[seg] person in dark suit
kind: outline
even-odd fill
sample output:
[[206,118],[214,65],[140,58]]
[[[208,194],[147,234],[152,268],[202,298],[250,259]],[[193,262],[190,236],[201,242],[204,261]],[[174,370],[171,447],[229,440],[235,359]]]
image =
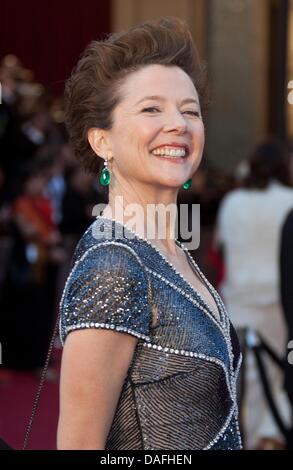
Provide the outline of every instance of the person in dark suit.
[[[288,330],[288,344],[293,338],[293,291],[292,287],[293,271],[293,210],[291,210],[287,216],[287,217],[282,228],[280,254],[280,280],[281,300]],[[284,385],[292,406],[292,421],[291,442],[290,447],[293,448],[293,364],[290,364],[287,356],[285,363],[285,381]]]
[[[281,272],[280,281],[281,295],[281,299],[288,329],[288,342],[293,339],[293,291],[292,287],[293,269],[293,210],[289,212],[282,229],[280,258],[281,264],[280,268]],[[285,386],[293,407],[293,365],[286,361],[286,367]]]

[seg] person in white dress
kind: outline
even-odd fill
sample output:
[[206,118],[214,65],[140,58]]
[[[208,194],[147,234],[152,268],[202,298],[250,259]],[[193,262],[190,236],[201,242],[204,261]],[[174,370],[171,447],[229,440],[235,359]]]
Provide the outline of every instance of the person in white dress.
[[[286,348],[286,327],[281,307],[279,291],[279,256],[281,228],[286,216],[293,205],[293,189],[289,186],[286,156],[280,143],[274,140],[258,145],[248,162],[248,174],[243,187],[231,191],[223,199],[219,209],[216,234],[216,244],[222,247],[225,264],[225,277],[220,288],[232,321],[237,328],[252,328],[259,332],[265,341],[283,358]],[[245,392],[243,403],[243,427],[247,449],[263,448],[270,442],[281,446],[285,444],[284,439],[276,424],[268,407],[252,352],[248,351],[246,359]],[[290,424],[290,409],[287,397],[283,389],[283,374],[271,360],[264,358],[271,387],[279,411],[285,423]]]

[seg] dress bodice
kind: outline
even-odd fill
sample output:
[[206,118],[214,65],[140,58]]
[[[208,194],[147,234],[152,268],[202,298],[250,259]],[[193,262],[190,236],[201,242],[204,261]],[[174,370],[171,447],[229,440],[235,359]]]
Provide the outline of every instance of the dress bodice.
[[72,269],[65,286],[61,302],[60,338],[63,344],[68,333],[73,330],[83,328],[106,328],[137,336],[138,342],[122,390],[107,441],[106,449],[147,449],[182,450],[205,449],[241,449],[236,393],[236,382],[241,360],[241,356],[237,336],[219,295],[208,282],[184,246],[180,244],[194,269],[212,294],[220,312],[220,321],[193,286],[183,277],[151,242],[140,237],[119,222],[99,216],[82,237],[75,251]]

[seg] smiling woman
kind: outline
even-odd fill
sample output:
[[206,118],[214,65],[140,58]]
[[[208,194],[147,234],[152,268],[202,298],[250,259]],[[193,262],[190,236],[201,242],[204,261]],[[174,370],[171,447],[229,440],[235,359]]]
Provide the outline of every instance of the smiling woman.
[[[191,110],[199,111],[199,105],[204,121],[206,116],[209,100],[209,93],[207,83],[206,65],[201,62],[189,31],[184,23],[178,19],[164,19],[158,28],[148,22],[134,27],[126,32],[112,34],[106,41],[94,41],[89,44],[71,77],[67,82],[65,91],[66,111],[68,128],[75,150],[76,155],[81,161],[83,166],[96,173],[101,163],[86,138],[89,127],[109,129],[113,126],[113,111],[122,99],[121,86],[132,73],[143,69],[148,65],[160,64],[164,66],[178,67],[186,74],[193,86],[191,100],[196,99],[196,103]],[[133,95],[133,106],[139,106],[148,94],[145,89],[139,88],[136,84],[131,90],[131,96],[134,91],[138,91],[139,97],[137,101]],[[167,90],[172,93],[176,91],[173,81],[169,81]],[[158,94],[150,93],[152,99],[163,100]],[[155,68],[150,73],[156,82]],[[183,101],[181,105],[190,104]]]
[[[198,93],[191,79],[182,69],[175,65],[149,64],[130,74],[120,85],[120,100],[113,111],[113,126],[109,129],[102,129],[94,127],[89,130],[89,142],[95,154],[107,156],[111,171],[114,180],[110,195],[112,199],[120,193],[120,187],[124,188],[128,193],[133,192],[130,187],[139,184],[141,189],[147,197],[147,203],[160,202],[162,197],[161,184],[171,189],[180,187],[196,170],[201,160],[204,142],[204,129],[199,102]],[[154,96],[148,94],[153,90],[157,90],[160,94]],[[176,89],[170,88],[169,83],[176,83]],[[133,195],[129,195],[129,202],[133,201]],[[158,184],[158,191],[155,195],[155,188]]]
[[[66,106],[67,124],[76,155],[86,169],[97,172],[103,159],[107,168],[103,170],[109,190],[109,202],[83,236],[77,246],[60,305],[60,336],[64,347],[62,360],[60,394],[60,413],[57,443],[58,449],[141,449],[148,450],[241,449],[236,396],[236,382],[241,360],[238,340],[220,296],[209,283],[185,247],[175,237],[175,222],[171,219],[163,221],[160,212],[151,217],[147,208],[176,206],[178,190],[193,176],[202,158],[204,143],[204,120],[208,98],[204,67],[201,63],[187,25],[178,18],[142,23],[122,33],[113,34],[103,41],[94,41],[89,45],[66,85]],[[129,218],[133,205],[137,206],[136,231],[131,229]],[[161,222],[172,237],[159,237],[157,233]]]

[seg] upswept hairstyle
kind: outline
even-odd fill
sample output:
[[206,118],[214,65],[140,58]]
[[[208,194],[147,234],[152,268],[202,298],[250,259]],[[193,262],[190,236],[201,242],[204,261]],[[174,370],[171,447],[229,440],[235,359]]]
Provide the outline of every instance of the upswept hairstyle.
[[77,158],[86,170],[97,173],[102,162],[93,151],[88,142],[87,135],[89,129],[93,127],[104,129],[111,129],[113,122],[112,118],[114,109],[119,103],[121,99],[119,92],[120,87],[129,74],[151,64],[160,64],[168,66],[178,66],[186,72],[194,84],[199,97],[202,115],[204,120],[209,102],[209,95],[207,83],[206,64],[200,61],[198,53],[187,25],[183,20],[176,18],[164,18],[157,21],[149,21],[141,23],[125,31],[111,34],[103,40],[92,41],[86,48],[65,86],[65,118],[70,140]]

